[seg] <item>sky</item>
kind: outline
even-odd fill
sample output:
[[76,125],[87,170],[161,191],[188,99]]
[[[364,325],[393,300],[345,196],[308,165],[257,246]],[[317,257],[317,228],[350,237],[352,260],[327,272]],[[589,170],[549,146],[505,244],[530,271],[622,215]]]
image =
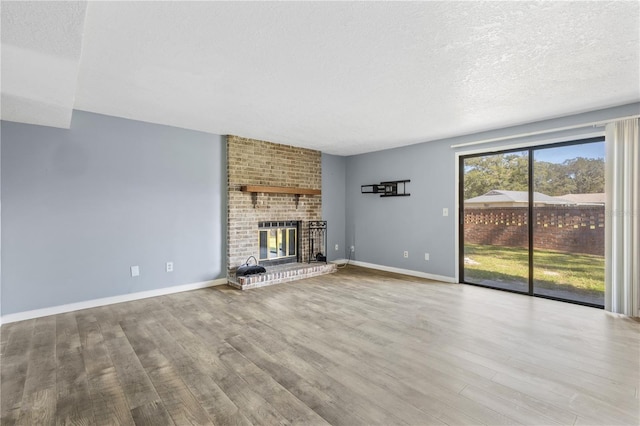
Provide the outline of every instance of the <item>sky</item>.
[[605,142],[600,142],[552,148],[542,149],[536,149],[534,152],[534,157],[536,161],[541,161],[553,163],[561,163],[568,159],[572,159],[577,157],[590,158],[594,159],[599,158],[605,159]]

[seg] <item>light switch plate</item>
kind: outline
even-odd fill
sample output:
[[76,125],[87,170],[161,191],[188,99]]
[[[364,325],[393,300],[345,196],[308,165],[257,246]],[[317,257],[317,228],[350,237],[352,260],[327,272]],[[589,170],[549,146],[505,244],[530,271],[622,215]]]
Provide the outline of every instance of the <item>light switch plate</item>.
[[443,208],[443,216],[445,216],[445,217],[449,215],[449,213],[448,208]]
[[139,266],[135,265],[137,266],[131,266],[131,277],[136,277],[140,275],[140,271]]

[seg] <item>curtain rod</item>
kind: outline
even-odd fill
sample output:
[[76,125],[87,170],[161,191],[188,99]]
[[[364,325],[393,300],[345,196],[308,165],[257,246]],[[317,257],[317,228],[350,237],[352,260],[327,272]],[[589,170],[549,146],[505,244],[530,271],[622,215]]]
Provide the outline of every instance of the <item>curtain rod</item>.
[[640,115],[633,115],[612,119],[605,121],[599,121],[580,124],[550,129],[529,132],[499,137],[464,143],[451,145],[450,148],[457,148],[483,144],[512,139],[516,139],[530,136],[534,136],[543,134],[575,129],[593,127],[602,127],[609,123],[640,117]]

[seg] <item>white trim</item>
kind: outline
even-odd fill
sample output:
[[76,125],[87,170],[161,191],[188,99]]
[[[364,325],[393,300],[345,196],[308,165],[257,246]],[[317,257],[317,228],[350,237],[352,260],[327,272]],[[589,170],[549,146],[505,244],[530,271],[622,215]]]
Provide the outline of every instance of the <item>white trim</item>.
[[4,324],[36,318],[59,314],[90,308],[125,302],[176,293],[188,291],[227,284],[227,278],[221,278],[212,280],[169,287],[139,292],[114,296],[74,303],[21,312],[5,315],[1,317],[0,324]]
[[605,137],[605,132],[603,128],[602,130],[584,134],[580,134],[568,136],[567,135],[543,140],[534,140],[506,145],[502,145],[490,147],[485,147],[456,152],[456,156],[479,154],[485,153],[490,154],[493,152],[513,149],[534,147],[548,145],[556,143],[575,141],[596,137]]
[[455,278],[451,277],[427,273],[382,265],[375,264],[359,261],[351,260],[350,263],[351,265],[395,273],[412,276],[440,281],[450,283],[455,283]]
[[587,123],[560,127],[528,132],[517,134],[491,138],[470,142],[451,145],[450,148],[456,148],[476,145],[521,138],[546,134],[546,133],[550,133],[576,129],[594,127],[592,128],[600,127],[613,122],[640,117],[637,115],[633,115],[602,121],[603,120]]
[[[337,259],[329,262],[332,263],[340,265],[348,263],[346,262],[351,262],[347,259],[345,258],[341,259]],[[352,262],[354,261],[350,261]]]

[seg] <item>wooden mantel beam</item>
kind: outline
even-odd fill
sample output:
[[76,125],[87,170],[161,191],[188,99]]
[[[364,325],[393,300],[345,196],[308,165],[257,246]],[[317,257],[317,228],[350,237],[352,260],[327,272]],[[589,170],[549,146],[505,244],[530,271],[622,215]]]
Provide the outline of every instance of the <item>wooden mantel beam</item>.
[[251,185],[243,185],[240,190],[244,192],[259,193],[288,194],[301,195],[321,195],[321,190],[319,189],[306,188],[288,187],[273,186]]

